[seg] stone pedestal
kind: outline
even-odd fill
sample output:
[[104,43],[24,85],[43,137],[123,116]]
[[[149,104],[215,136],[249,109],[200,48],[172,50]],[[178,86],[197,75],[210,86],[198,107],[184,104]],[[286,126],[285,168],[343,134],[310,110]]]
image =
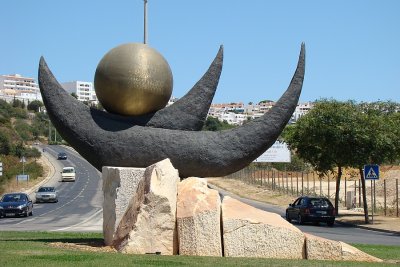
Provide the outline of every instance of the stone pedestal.
[[210,256],[222,256],[221,225],[221,203],[218,191],[207,188],[207,181],[204,179],[191,177],[184,180],[178,185],[177,222],[179,247],[179,255]]
[[[103,229],[106,244],[112,245],[119,251],[127,253],[137,254],[154,253],[159,252],[164,255],[171,255],[176,254],[178,249],[176,227],[176,215],[177,187],[179,180],[179,176],[177,171],[172,165],[170,161],[167,159],[150,166],[146,169],[128,168],[120,168],[115,172],[120,175],[114,176],[113,167],[103,167],[103,173],[104,209],[104,227]],[[123,187],[124,184],[131,189]],[[131,186],[127,186],[130,182]]]

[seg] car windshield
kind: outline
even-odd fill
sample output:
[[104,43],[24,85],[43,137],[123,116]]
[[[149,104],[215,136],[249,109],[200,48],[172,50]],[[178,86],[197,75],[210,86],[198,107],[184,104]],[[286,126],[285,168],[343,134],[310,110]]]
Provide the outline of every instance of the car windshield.
[[74,173],[74,169],[63,169],[63,173]]
[[38,192],[54,192],[55,191],[54,187],[43,187],[39,188]]
[[330,204],[328,200],[324,199],[310,199],[310,205],[314,207],[326,207],[330,206]]
[[26,201],[26,197],[24,195],[20,194],[8,194],[10,195],[5,195],[1,201],[4,202],[19,202]]

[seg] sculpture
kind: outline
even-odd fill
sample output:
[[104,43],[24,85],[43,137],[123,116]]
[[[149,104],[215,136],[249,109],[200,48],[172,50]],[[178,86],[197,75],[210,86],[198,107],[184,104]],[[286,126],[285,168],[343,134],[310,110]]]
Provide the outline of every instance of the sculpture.
[[[44,103],[50,118],[60,134],[86,159],[99,170],[104,166],[139,167],[145,167],[169,157],[172,163],[179,171],[181,177],[195,176],[200,177],[222,176],[232,173],[245,167],[270,147],[275,141],[289,120],[296,107],[301,91],[304,77],[305,65],[305,47],[302,43],[297,67],[290,84],[286,91],[273,108],[261,117],[234,129],[218,132],[197,131],[203,123],[217,85],[222,65],[222,48],[208,71],[192,90],[179,101],[171,106],[153,113],[130,117],[112,114],[89,108],[66,93],[52,74],[42,57],[39,65],[39,83]],[[189,103],[194,99],[202,99],[200,106],[201,112],[194,112],[190,107],[197,103]],[[184,123],[174,120],[181,117],[178,113],[183,114]],[[200,91],[208,92],[206,97],[201,97]]]

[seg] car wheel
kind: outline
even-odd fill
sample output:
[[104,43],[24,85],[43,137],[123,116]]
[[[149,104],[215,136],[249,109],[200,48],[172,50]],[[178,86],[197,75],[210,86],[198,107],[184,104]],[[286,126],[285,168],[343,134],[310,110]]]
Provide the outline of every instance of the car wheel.
[[327,224],[328,226],[332,227],[334,224],[334,220],[330,220],[332,221],[328,221]]
[[286,220],[289,222],[291,222],[291,218],[290,220],[289,215],[287,211],[286,213]]
[[304,224],[304,221],[300,213],[298,216],[297,222],[298,221],[299,224]]
[[30,213],[29,211],[29,216],[33,216],[33,211],[31,211]]

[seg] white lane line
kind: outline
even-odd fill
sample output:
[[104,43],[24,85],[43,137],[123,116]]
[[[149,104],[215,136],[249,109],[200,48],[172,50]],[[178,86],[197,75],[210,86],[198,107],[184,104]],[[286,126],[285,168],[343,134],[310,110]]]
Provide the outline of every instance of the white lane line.
[[85,220],[78,223],[74,225],[66,227],[53,230],[50,230],[51,232],[56,231],[65,231],[65,230],[80,226],[81,225],[89,221],[93,218],[97,216],[99,213],[103,211],[103,209],[101,208],[89,217],[85,219]]

